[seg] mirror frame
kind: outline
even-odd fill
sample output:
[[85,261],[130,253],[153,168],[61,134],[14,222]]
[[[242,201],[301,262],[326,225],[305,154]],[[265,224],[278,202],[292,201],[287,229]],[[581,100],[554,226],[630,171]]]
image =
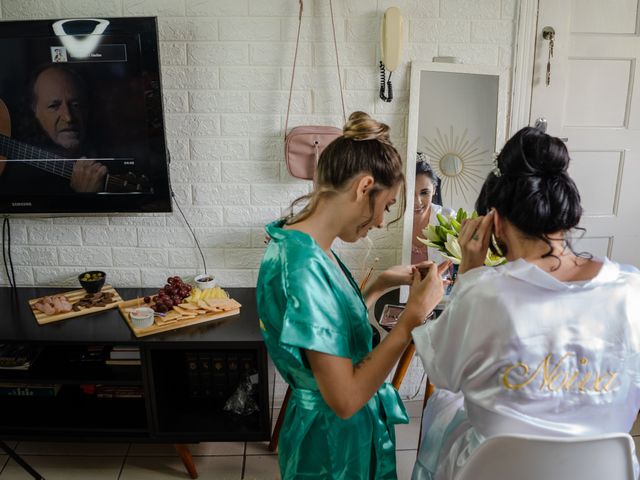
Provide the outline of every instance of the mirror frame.
[[[407,147],[405,159],[406,199],[405,217],[403,222],[402,249],[401,263],[408,266],[411,262],[411,246],[413,223],[409,221],[407,215],[413,211],[415,178],[415,159],[417,150],[421,76],[423,72],[437,72],[498,76],[497,116],[496,120],[495,147],[496,152],[500,151],[507,139],[508,127],[508,105],[507,84],[509,71],[507,67],[432,62],[428,63],[413,63],[411,65],[408,126],[407,131]],[[408,297],[409,286],[402,286],[400,293],[400,302],[405,303]]]

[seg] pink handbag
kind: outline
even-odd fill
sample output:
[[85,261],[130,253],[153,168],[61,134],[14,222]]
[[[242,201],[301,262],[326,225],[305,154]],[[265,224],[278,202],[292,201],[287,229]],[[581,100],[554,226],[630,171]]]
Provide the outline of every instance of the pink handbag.
[[[299,0],[300,7],[298,32],[296,45],[285,125],[285,158],[287,169],[291,175],[297,178],[310,180],[314,178],[315,169],[322,150],[335,139],[342,135],[342,129],[330,126],[296,126],[287,134],[289,116],[300,33],[303,7],[303,0]],[[346,117],[343,94],[341,84],[340,72],[333,14],[331,0],[329,0],[333,30],[333,35],[338,71],[338,78],[342,102],[343,117],[346,124]]]
[[325,147],[335,139],[342,135],[342,130],[338,128],[329,126],[299,126],[293,128],[285,138],[285,156],[287,169],[292,176],[301,179],[313,179],[316,167],[320,154]]

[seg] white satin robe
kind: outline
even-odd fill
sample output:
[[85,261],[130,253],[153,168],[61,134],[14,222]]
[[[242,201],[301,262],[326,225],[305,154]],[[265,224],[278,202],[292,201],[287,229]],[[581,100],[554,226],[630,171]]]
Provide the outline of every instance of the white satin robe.
[[485,438],[498,434],[512,433],[568,437],[630,431],[640,408],[640,271],[630,266],[620,265],[605,259],[597,259],[604,263],[596,278],[585,282],[561,282],[534,265],[520,259],[496,268],[483,267],[472,270],[459,277],[452,293],[452,301],[440,317],[414,330],[413,339],[429,379],[436,387],[436,392],[428,401],[423,420],[423,437],[412,479],[451,480],[473,451]]

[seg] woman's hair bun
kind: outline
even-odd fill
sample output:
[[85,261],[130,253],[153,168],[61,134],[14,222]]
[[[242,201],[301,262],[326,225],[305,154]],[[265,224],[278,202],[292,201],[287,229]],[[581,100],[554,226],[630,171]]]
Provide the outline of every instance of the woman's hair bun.
[[520,155],[515,155],[507,149],[503,149],[503,153],[511,153],[511,155],[501,154],[498,158],[498,166],[503,174],[514,176],[554,176],[566,173],[569,165],[569,156],[565,144],[558,138],[548,135],[537,128],[525,127],[516,133],[520,151]]
[[366,113],[359,111],[351,113],[347,122],[343,128],[343,137],[357,141],[372,140],[377,140],[383,143],[391,144],[389,136],[389,126],[375,120]]
[[566,147],[560,139],[550,136],[535,128],[525,127],[508,140],[496,159],[498,169],[489,174],[482,188],[476,203],[476,209],[481,216],[493,207],[522,232],[532,237],[541,238],[545,235],[572,229],[578,225],[582,214],[581,199],[576,185],[567,172],[570,158]]

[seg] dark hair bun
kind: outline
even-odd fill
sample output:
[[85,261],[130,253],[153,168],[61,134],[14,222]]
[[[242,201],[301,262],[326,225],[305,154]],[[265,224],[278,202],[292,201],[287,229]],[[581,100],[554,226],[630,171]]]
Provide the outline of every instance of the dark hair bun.
[[520,230],[529,236],[538,237],[557,232],[570,230],[579,224],[582,212],[579,193],[574,181],[568,176],[569,157],[568,152],[563,142],[534,128],[526,127],[517,132],[505,145],[497,158],[498,171],[491,172],[485,182],[476,203],[477,212],[484,215],[490,208],[494,208]]
[[343,128],[343,136],[356,141],[371,140],[377,140],[383,143],[391,144],[389,136],[389,126],[375,120],[366,113],[359,111],[351,113],[347,122]]
[[569,163],[569,156],[565,144],[559,139],[546,134],[536,128],[530,127],[525,127],[515,134],[512,140],[517,140],[521,155],[509,155],[505,153],[512,153],[510,149],[505,148],[498,157],[497,162],[502,174],[516,176],[552,176],[561,174],[567,171]]

